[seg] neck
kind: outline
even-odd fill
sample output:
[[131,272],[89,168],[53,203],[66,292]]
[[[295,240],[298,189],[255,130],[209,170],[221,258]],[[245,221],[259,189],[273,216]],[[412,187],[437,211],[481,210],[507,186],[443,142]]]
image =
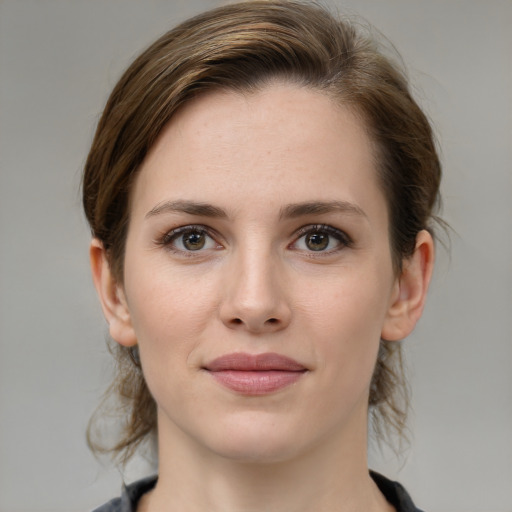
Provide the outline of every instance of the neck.
[[[159,414],[159,480],[154,490],[144,498],[138,510],[152,512],[197,512],[207,510],[211,512],[248,512],[264,510],[268,512],[305,512],[392,511],[393,509],[385,500],[369,475],[366,458],[366,429],[362,428],[358,430],[350,429],[351,434],[323,442],[291,459],[283,460],[242,460],[225,457],[197,445],[195,441],[174,426],[166,425]],[[362,424],[366,425],[366,413]]]

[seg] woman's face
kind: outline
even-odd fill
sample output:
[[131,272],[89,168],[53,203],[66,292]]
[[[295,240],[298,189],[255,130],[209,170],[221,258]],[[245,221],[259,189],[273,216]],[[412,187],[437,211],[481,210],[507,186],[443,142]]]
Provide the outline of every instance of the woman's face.
[[400,292],[391,259],[386,201],[378,185],[371,144],[359,119],[323,94],[291,85],[272,85],[257,93],[213,92],[191,101],[173,118],[145,160],[133,190],[124,269],[123,304],[126,309],[123,344],[139,343],[144,375],[157,404],[161,439],[181,439],[202,450],[241,460],[285,460],[316,446],[329,446],[365,437],[369,387],[382,333]]

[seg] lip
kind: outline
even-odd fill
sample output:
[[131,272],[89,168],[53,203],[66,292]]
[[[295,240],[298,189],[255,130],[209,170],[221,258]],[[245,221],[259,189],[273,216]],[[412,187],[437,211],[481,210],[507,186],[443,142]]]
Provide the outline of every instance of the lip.
[[275,392],[297,382],[308,370],[305,366],[290,358],[276,353],[267,353],[255,355],[244,353],[232,353],[217,358],[205,365],[203,369],[212,375],[217,382],[235,392],[247,395],[262,395]]

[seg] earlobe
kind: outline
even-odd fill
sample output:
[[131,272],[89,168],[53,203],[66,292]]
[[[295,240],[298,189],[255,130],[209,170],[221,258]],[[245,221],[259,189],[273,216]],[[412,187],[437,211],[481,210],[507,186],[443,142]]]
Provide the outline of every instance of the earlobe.
[[117,283],[111,271],[106,252],[101,241],[95,238],[91,241],[90,250],[90,262],[94,284],[99,297],[104,315],[109,325],[110,336],[116,341],[122,345],[127,346],[133,346],[137,344],[137,340],[132,326],[130,314],[123,288],[120,284]]
[[401,275],[397,279],[392,295],[390,306],[382,329],[381,338],[390,341],[397,341],[403,339],[411,333],[422,314],[433,269],[434,261],[434,243],[429,231],[423,230],[417,234],[415,249],[413,255],[404,261]]

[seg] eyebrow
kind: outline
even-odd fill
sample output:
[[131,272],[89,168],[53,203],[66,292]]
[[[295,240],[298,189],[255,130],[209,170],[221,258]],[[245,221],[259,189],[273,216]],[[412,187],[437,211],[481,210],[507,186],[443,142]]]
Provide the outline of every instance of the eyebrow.
[[[279,219],[286,219],[295,218],[308,215],[318,215],[336,212],[360,216],[367,218],[366,213],[358,206],[352,203],[344,201],[310,201],[312,202],[296,203],[287,205],[281,209]],[[178,200],[176,201],[165,201],[158,204],[149,211],[145,217],[147,218],[166,213],[183,213],[191,215],[215,218],[228,218],[227,212],[221,208],[207,203],[184,200]]]
[[176,201],[165,201],[158,204],[147,213],[145,217],[148,218],[164,213],[184,213],[192,215],[217,218],[227,218],[227,213],[222,209],[207,203],[182,200]]
[[308,215],[319,215],[337,212],[359,216],[367,218],[366,213],[358,206],[352,203],[344,201],[330,201],[326,202],[322,201],[312,201],[314,202],[309,202],[293,204],[288,205],[281,209],[280,218],[295,218]]

